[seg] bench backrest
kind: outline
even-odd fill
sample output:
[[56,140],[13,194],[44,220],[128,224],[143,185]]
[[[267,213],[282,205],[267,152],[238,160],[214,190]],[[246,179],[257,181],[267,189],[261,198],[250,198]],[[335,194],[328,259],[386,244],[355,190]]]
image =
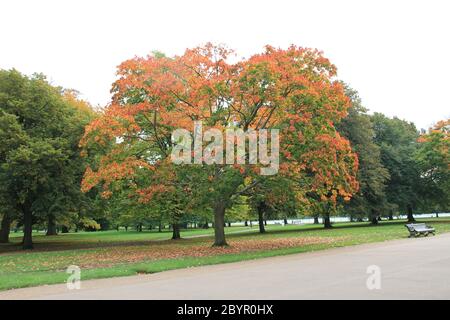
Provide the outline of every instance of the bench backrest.
[[412,231],[420,229],[428,229],[429,227],[424,223],[420,223],[416,224],[408,224],[404,225],[408,228],[408,230]]

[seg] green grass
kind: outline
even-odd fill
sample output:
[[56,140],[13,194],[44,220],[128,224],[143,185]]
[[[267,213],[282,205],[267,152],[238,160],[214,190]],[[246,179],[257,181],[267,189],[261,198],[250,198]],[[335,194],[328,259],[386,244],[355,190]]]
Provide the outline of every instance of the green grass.
[[[289,241],[289,239],[323,239],[324,243],[313,243],[283,248],[254,250],[228,253],[222,253],[206,256],[191,256],[190,251],[207,249],[211,251],[212,229],[202,230],[190,230],[182,232],[182,236],[191,238],[176,241],[170,240],[170,232],[119,232],[115,231],[59,235],[54,237],[35,236],[36,250],[24,252],[20,250],[19,237],[12,237],[12,244],[0,246],[0,290],[46,284],[64,283],[68,276],[64,270],[71,264],[88,263],[90,259],[97,257],[99,261],[105,256],[106,263],[90,267],[83,267],[81,275],[83,280],[159,272],[168,270],[230,262],[313,251],[345,246],[407,238],[408,233],[402,220],[392,222],[383,222],[378,226],[370,226],[366,223],[350,223],[336,224],[333,229],[325,230],[320,225],[286,226],[269,226],[267,234],[258,234],[256,225],[253,229],[242,227],[226,228],[229,242],[234,245],[248,241],[255,243],[266,241]],[[425,221],[435,227],[437,233],[450,232],[450,220],[442,218],[440,219],[429,219]],[[169,252],[179,250],[183,255],[167,258],[152,257],[153,253]],[[124,262],[128,255],[137,257],[136,261]],[[141,252],[146,254],[140,259]]]

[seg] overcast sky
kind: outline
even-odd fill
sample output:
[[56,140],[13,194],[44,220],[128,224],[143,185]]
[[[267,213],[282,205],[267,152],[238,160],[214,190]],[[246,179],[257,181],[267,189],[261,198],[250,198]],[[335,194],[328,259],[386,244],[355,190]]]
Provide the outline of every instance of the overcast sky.
[[136,56],[144,56],[154,50],[162,51],[170,55],[183,53],[184,49],[207,42],[224,43],[244,57],[260,51],[265,44],[286,47],[290,44],[318,48],[338,67],[338,77],[360,92],[364,105],[371,110],[413,121],[419,127],[426,128],[434,122],[450,116],[449,88],[450,60],[450,0],[407,1],[395,0],[384,1],[366,0],[262,1],[240,0],[212,1],[188,0],[182,1],[102,0],[0,0],[0,69],[16,68],[23,73],[44,72],[54,84],[76,89],[94,105],[104,105],[110,100],[109,89],[115,78],[115,68],[121,61]]

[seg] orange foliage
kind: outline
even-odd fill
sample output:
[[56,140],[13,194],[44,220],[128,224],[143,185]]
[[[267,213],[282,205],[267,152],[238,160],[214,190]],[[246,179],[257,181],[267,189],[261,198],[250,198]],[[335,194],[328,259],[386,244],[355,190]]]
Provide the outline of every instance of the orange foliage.
[[[84,147],[93,144],[104,146],[112,144],[112,149],[126,154],[124,145],[131,146],[144,141],[150,150],[157,149],[159,157],[150,166],[158,171],[163,162],[166,176],[170,170],[168,141],[173,130],[179,128],[192,130],[194,120],[202,120],[204,125],[222,130],[231,126],[247,129],[280,128],[280,169],[279,173],[297,179],[303,175],[312,176],[309,188],[323,196],[324,200],[335,201],[338,195],[348,200],[359,187],[355,178],[358,164],[357,156],[352,152],[348,141],[336,132],[334,124],[346,115],[350,102],[341,83],[335,80],[336,67],[317,50],[293,46],[283,49],[266,46],[264,52],[252,56],[248,59],[232,64],[227,61],[231,51],[223,47],[207,44],[204,46],[186,50],[182,56],[168,57],[159,55],[142,58],[138,57],[124,62],[118,67],[118,78],[112,89],[113,97],[110,105],[104,110],[103,114],[89,125],[81,142]],[[148,166],[147,159],[140,154],[127,156],[119,162],[104,161],[95,172],[88,167],[83,182],[83,191],[88,190],[101,182],[107,188],[112,181],[126,178],[135,174],[135,168]],[[144,201],[148,201],[154,192],[163,192],[164,179],[157,178],[153,187],[145,186],[138,191]],[[253,174],[259,170],[254,167],[236,166],[241,175]]]

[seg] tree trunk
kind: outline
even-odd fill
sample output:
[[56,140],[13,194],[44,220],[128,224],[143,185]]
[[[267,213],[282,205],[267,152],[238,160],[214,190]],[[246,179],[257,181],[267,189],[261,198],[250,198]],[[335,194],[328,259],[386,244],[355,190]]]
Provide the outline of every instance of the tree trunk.
[[33,226],[32,219],[32,211],[28,208],[27,208],[23,210],[24,220],[24,229],[23,231],[24,233],[22,245],[24,250],[31,249],[33,249],[32,234],[32,224]]
[[314,218],[314,224],[319,224],[319,218],[320,217],[316,216]]
[[225,206],[225,202],[218,202],[214,207],[214,223],[215,241],[213,245],[214,246],[227,246],[228,244],[226,243],[224,227]]
[[248,228],[248,221],[246,220],[244,224],[246,228],[247,226]]
[[262,204],[260,204],[257,209],[258,213],[259,229],[260,233],[265,233],[265,228],[264,224],[263,211]]
[[439,218],[439,214],[437,212],[436,214],[436,218]]
[[378,218],[378,213],[374,210],[376,209],[372,209],[371,212],[370,218],[372,226],[373,225],[377,225],[379,221]]
[[49,214],[48,217],[47,229],[46,236],[53,236],[57,235],[56,225],[55,221],[55,217],[53,214]]
[[267,226],[267,220],[264,220],[264,225]]
[[414,222],[416,221],[413,215],[413,210],[412,205],[408,204],[407,207],[407,216],[408,222]]
[[324,224],[324,228],[328,229],[331,228],[332,228],[332,226],[329,213],[328,213],[324,215],[324,219],[323,219]]
[[128,226],[125,226],[125,230],[127,233],[128,230]]
[[9,218],[8,214],[4,214],[4,215],[1,222],[0,235],[0,243],[7,243],[9,242],[9,238],[11,221],[10,216]]
[[284,224],[287,225],[288,223],[288,222],[287,218],[284,218]]
[[180,232],[180,228],[178,223],[173,223],[172,226],[173,231],[172,240],[176,240],[181,239]]
[[231,227],[231,222],[228,222],[228,227]]
[[64,233],[69,233],[69,228],[68,227],[63,225],[61,228],[61,232]]

